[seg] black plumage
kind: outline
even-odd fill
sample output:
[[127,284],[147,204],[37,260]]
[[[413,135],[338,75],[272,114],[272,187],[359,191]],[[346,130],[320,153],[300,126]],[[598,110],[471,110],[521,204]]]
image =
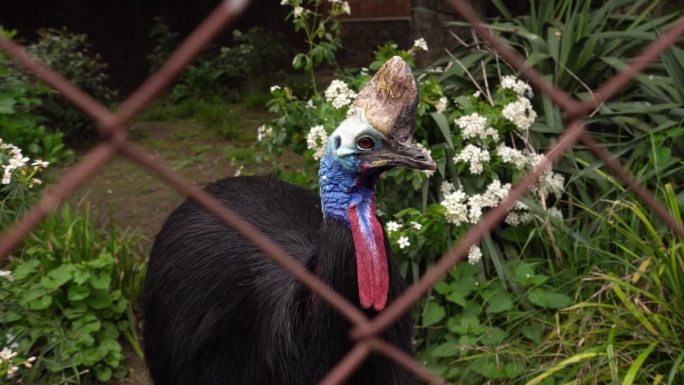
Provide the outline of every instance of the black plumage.
[[[319,382],[353,346],[347,336],[351,326],[349,322],[263,254],[256,246],[191,201],[186,201],[171,214],[154,242],[144,294],[144,349],[155,385],[268,385],[307,385]],[[207,187],[207,191],[238,213],[276,242],[281,248],[349,300],[359,305],[354,245],[349,227],[334,219],[323,220],[320,198],[297,186],[264,177],[240,177],[221,180]],[[346,383],[362,385],[402,385],[415,384],[414,376],[384,356],[372,355]],[[412,319],[407,314],[383,334],[384,338],[406,352],[411,353]],[[388,304],[404,289],[404,283],[390,257]],[[370,318],[377,312],[364,310]],[[385,250],[391,251],[385,235]]]

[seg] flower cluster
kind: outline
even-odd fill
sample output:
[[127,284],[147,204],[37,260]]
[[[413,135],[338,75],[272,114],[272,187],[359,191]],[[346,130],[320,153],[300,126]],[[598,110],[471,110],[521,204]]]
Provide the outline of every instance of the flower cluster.
[[337,80],[333,80],[325,92],[325,96],[326,100],[332,104],[334,108],[339,109],[344,107],[350,104],[354,99],[357,95],[344,81],[335,79]]
[[351,13],[350,5],[347,1],[337,0],[329,0],[330,3],[334,5],[335,4],[339,4],[341,12],[345,14],[350,15]]
[[529,129],[529,128],[536,119],[537,115],[532,106],[530,100],[524,97],[519,97],[518,100],[510,103],[503,108],[502,113],[503,117],[512,122],[520,131],[524,132]]
[[262,142],[272,137],[273,135],[273,127],[265,125],[261,125],[257,130],[257,141]]
[[464,147],[462,151],[454,157],[454,163],[463,162],[468,163],[469,167],[470,173],[475,174],[481,174],[484,168],[484,164],[490,161],[491,157],[489,151],[485,148],[479,147],[473,144],[469,144]]
[[436,112],[440,113],[444,113],[445,112],[448,105],[448,99],[445,97],[441,97],[435,105]]
[[43,182],[35,176],[38,172],[46,168],[50,163],[40,160],[31,161],[28,157],[24,156],[21,150],[15,145],[3,142],[0,137],[0,169],[2,169],[2,177],[0,184],[4,185],[8,185],[14,180],[27,184],[30,188]]
[[517,93],[519,96],[528,97],[528,98],[533,96],[533,92],[531,87],[525,82],[516,78],[515,76],[508,75],[501,77],[501,87],[505,89],[510,89]]
[[466,223],[477,223],[482,215],[482,209],[496,206],[507,196],[510,191],[511,187],[510,183],[503,184],[498,180],[493,180],[487,187],[483,193],[475,194],[468,196],[462,189],[456,190],[452,183],[444,182],[441,188],[443,195],[443,200],[439,203],[446,209],[445,218],[450,224],[459,225]]
[[[545,162],[545,156],[535,152],[527,140],[526,132],[535,120],[537,115],[528,97],[533,94],[529,85],[511,76],[502,77],[501,89],[509,89],[515,92],[512,97],[510,93],[500,107],[492,103],[484,107],[482,101],[470,99],[466,104],[471,105],[470,110],[453,121],[464,142],[462,148],[454,157],[454,163],[462,162],[467,164],[469,173],[475,175],[490,175],[496,171],[495,162],[485,172],[485,166],[493,159],[515,171],[528,172]],[[497,206],[510,193],[511,183],[502,183],[497,175],[483,190],[472,192],[473,188],[456,187],[452,182],[444,181],[441,187],[442,199],[440,203],[444,209],[444,216],[447,222],[457,226],[479,222],[485,209]],[[565,178],[560,174],[553,172],[550,166],[545,168],[539,180],[531,189],[532,195],[545,203],[551,194],[558,200],[564,191]],[[505,223],[515,226],[531,223],[534,218],[531,208],[521,202],[517,202],[507,215]],[[510,132],[524,144],[524,150],[520,150],[505,144],[501,139],[505,132]],[[516,128],[512,130],[505,126],[495,128],[490,125],[510,120]],[[559,209],[552,207],[547,210],[549,216],[563,218]],[[472,249],[470,261],[479,260],[479,250]],[[486,117],[484,113],[472,112],[472,108],[487,112]],[[500,114],[504,121],[492,114]]]
[[322,125],[318,125],[311,128],[307,135],[307,147],[314,151],[313,159],[319,160],[323,157],[328,138],[327,133],[325,129]]
[[489,136],[495,141],[499,141],[499,133],[493,128],[488,126],[486,118],[476,113],[462,116],[453,122],[462,130],[461,134],[464,139],[478,139],[484,142]]
[[414,41],[414,45],[412,46],[416,49],[419,49],[424,51],[428,51],[428,47],[427,43],[425,39],[421,37],[421,38],[418,39]]
[[0,352],[0,373],[6,374],[7,379],[11,379],[16,375],[19,370],[20,365],[26,368],[31,368],[37,357],[31,357],[25,360],[17,359],[18,353],[13,351],[11,347],[4,347]]
[[7,270],[0,270],[0,278],[5,279],[11,282],[12,281],[14,280],[14,276],[13,276],[11,271]]
[[446,210],[445,218],[450,223],[457,225],[459,225],[468,221],[468,214],[467,195],[461,190],[455,190],[444,195],[443,199],[440,203]]
[[480,249],[477,245],[474,245],[469,248],[467,259],[468,257],[468,261],[471,265],[475,265],[480,262],[482,257],[482,253]]

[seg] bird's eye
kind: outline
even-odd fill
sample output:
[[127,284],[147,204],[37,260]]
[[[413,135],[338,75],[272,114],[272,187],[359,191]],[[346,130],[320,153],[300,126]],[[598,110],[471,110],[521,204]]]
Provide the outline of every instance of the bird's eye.
[[365,136],[361,138],[357,141],[357,143],[358,147],[362,149],[369,149],[373,148],[375,144],[373,139],[369,137]]

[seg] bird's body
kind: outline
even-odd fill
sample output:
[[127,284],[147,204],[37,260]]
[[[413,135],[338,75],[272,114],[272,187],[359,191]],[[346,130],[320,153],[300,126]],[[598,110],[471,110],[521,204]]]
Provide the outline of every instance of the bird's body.
[[[257,247],[191,201],[187,201],[170,216],[156,240],[152,253],[145,293],[145,330],[146,354],[156,385],[187,384],[220,385],[304,385],[317,383],[352,348],[348,336],[349,322],[263,254]],[[237,212],[272,239],[286,252],[353,303],[359,303],[354,245],[349,228],[339,220],[323,220],[320,198],[303,189],[290,184],[263,177],[225,178],[206,189],[224,204]],[[361,385],[414,384],[413,376],[389,359],[374,354],[347,383]],[[384,337],[406,352],[411,352],[412,321],[406,315],[386,332]],[[394,264],[390,263],[388,302],[403,289],[403,282]],[[367,314],[371,318],[377,312],[368,309]]]
[[[348,321],[262,253],[259,248],[191,201],[186,201],[167,219],[153,246],[144,295],[145,328],[144,337],[146,355],[155,385],[312,385],[317,383],[351,350]],[[403,290],[404,284],[391,257],[391,249],[375,211],[375,184],[383,170],[396,166],[435,170],[436,166],[423,147],[410,143],[415,124],[417,93],[414,79],[406,63],[396,56],[386,63],[359,94],[349,115],[332,134],[326,146],[319,173],[320,197],[293,185],[267,178],[229,178],[210,185],[207,190],[222,203],[233,210],[274,241],[289,255],[372,318]],[[398,364],[383,356],[371,355],[346,382],[355,385],[406,385],[415,383],[414,377]],[[382,337],[407,353],[411,353],[412,321],[406,314],[385,331]]]

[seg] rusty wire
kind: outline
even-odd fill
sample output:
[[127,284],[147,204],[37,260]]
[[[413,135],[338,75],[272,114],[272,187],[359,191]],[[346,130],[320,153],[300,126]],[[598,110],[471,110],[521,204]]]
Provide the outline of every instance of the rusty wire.
[[684,227],[676,222],[667,209],[585,130],[585,116],[618,92],[652,61],[674,44],[684,32],[684,17],[679,18],[667,32],[646,47],[629,66],[598,88],[587,101],[578,101],[548,82],[514,50],[496,36],[466,0],[446,0],[495,49],[498,54],[564,111],[567,128],[547,152],[544,160],[511,190],[507,198],[489,212],[453,247],[414,284],[371,321],[361,311],[290,257],[277,245],[253,226],[202,189],[158,161],[150,154],[127,140],[128,122],[156,99],[217,34],[238,17],[251,0],[224,0],[173,53],[166,63],[125,100],[117,112],[113,112],[48,67],[35,60],[18,44],[7,38],[0,38],[0,48],[30,72],[56,90],[95,121],[103,139],[55,185],[46,190],[38,203],[0,239],[0,263],[4,260],[40,222],[79,186],[86,182],[116,156],[123,156],[138,164],[215,215],[255,244],[268,256],[352,322],[354,326],[349,337],[357,341],[353,348],[319,383],[325,385],[341,384],[372,353],[382,354],[403,366],[419,378],[431,384],[446,384],[445,380],[427,370],[409,355],[377,336],[412,307],[450,268],[464,257],[469,247],[476,243],[503,220],[507,212],[537,181],[542,174],[579,140],[583,142],[608,169],[648,205],[680,238],[684,239]]

